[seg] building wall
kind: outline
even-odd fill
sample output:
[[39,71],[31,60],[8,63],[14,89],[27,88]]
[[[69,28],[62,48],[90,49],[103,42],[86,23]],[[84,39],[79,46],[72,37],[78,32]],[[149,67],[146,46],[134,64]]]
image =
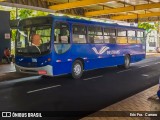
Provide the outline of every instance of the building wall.
[[152,30],[151,33],[148,34],[147,38],[147,42],[146,46],[147,48],[147,52],[156,52],[156,48],[158,47],[158,43],[157,36],[158,35],[156,30]]
[[[156,49],[158,47],[160,47],[160,27],[159,25],[159,30],[152,30],[149,34],[148,32],[146,43],[146,51],[149,52],[157,52]],[[154,25],[156,23],[152,22],[150,24]]]
[[10,32],[10,27],[9,23],[10,19],[10,12],[6,11],[0,11],[0,62],[2,57],[3,57],[3,52],[6,47],[11,48]]

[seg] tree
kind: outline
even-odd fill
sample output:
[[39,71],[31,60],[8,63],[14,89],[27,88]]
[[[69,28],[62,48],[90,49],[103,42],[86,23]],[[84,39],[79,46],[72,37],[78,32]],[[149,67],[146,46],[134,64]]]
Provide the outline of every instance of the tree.
[[18,9],[18,18],[20,19],[24,19],[32,16],[33,10],[27,9]]
[[158,30],[158,24],[153,24],[146,22],[142,23],[138,23],[138,27],[141,28],[142,28],[146,30],[147,34],[151,32],[153,30]]
[[[159,26],[160,22],[154,22],[154,24],[149,23],[145,22],[143,23],[139,23],[138,26],[140,28],[142,28],[146,30],[146,37],[145,35],[146,39],[148,35],[152,30],[156,30],[158,34],[157,36],[158,42],[159,40],[159,45],[157,46],[160,46],[160,42],[159,39],[160,41],[159,36]],[[155,49],[158,51],[156,52],[160,52],[160,48]]]
[[45,16],[49,14],[48,12],[39,11],[28,9],[26,9],[22,8],[24,9],[19,9],[18,11],[18,15],[19,19],[24,19],[30,17],[43,16]]

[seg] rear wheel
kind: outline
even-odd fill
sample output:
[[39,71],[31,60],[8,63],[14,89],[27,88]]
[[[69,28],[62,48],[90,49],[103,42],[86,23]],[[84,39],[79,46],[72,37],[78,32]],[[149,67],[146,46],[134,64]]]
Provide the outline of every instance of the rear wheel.
[[128,69],[130,66],[130,56],[128,55],[127,54],[124,58],[124,63],[125,64],[116,66],[119,68],[123,68]]
[[75,60],[72,66],[72,76],[74,79],[78,79],[82,76],[83,72],[83,64],[80,60],[76,60],[76,62]]
[[52,76],[42,75],[41,78],[46,79],[52,78]]
[[125,56],[125,61],[123,66],[126,70],[127,69],[130,67],[130,56],[128,55]]

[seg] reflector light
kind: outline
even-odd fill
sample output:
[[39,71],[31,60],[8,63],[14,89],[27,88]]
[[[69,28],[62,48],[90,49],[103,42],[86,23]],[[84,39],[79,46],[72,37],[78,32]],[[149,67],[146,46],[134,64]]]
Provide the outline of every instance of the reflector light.
[[51,58],[48,58],[49,63],[51,60]]
[[56,62],[61,62],[61,60],[56,60]]
[[68,59],[68,61],[72,61],[72,59]]
[[47,71],[43,70],[39,70],[38,73],[38,74],[42,75],[47,74]]
[[98,58],[102,58],[102,56],[98,56]]

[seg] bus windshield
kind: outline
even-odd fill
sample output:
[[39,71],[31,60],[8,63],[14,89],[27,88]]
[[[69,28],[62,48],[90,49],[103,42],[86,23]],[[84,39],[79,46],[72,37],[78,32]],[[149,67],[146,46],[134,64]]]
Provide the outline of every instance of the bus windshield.
[[40,55],[47,54],[50,50],[51,33],[51,29],[52,25],[50,21],[50,24],[46,18],[46,23],[43,17],[43,19],[42,19],[31,19],[23,20],[23,21],[19,23],[19,28],[17,33],[16,44],[16,54],[27,55]]

